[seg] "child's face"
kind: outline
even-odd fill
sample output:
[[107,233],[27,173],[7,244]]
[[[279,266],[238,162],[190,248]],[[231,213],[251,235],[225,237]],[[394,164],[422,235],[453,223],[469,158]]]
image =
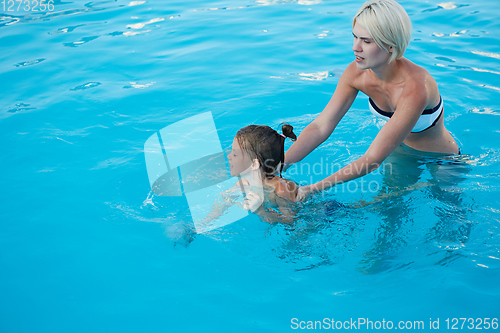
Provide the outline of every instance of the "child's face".
[[230,172],[231,176],[239,175],[251,167],[251,160],[249,156],[240,148],[238,141],[235,136],[233,141],[232,148],[231,152],[228,154],[228,158],[230,166]]

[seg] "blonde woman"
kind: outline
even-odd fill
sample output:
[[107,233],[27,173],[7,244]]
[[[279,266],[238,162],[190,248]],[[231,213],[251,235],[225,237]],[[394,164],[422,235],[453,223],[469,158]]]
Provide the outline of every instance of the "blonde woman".
[[419,152],[439,153],[452,155],[460,153],[458,145],[444,125],[443,104],[436,82],[426,70],[403,57],[411,37],[411,22],[405,10],[394,0],[374,0],[365,2],[353,19],[353,50],[355,59],[345,70],[340,78],[332,98],[319,116],[307,126],[285,155],[286,167],[301,160],[329,137],[342,118],[350,108],[360,90],[369,97],[369,108],[377,116],[387,121],[362,157],[347,165],[338,171],[317,183],[299,188],[298,199],[304,199],[312,192],[325,190],[338,184],[361,177],[377,169],[386,158],[399,146]]

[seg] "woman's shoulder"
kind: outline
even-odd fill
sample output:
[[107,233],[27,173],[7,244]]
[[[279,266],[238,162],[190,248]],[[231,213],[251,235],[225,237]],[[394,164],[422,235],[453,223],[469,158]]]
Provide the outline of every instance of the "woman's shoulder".
[[367,72],[364,70],[362,70],[357,67],[355,61],[352,61],[345,69],[343,73],[343,76],[345,76],[351,79],[356,79],[363,76]]
[[432,108],[439,100],[439,92],[437,84],[435,80],[429,72],[424,68],[416,64],[405,58],[403,58],[404,61],[402,66],[405,73],[405,82],[403,95],[406,95],[415,97],[419,97],[427,102]]
[[423,85],[430,80],[435,82],[433,78],[428,71],[424,68],[420,66],[405,58],[401,58],[401,67],[408,81],[417,84]]
[[368,70],[363,70],[358,68],[355,61],[353,61],[346,67],[342,75],[341,80],[344,80],[344,83],[364,92],[370,84],[372,80],[370,74]]

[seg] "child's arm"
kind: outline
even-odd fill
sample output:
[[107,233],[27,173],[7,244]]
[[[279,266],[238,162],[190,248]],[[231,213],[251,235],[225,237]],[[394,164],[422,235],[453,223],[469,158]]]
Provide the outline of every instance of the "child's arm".
[[258,215],[264,221],[271,224],[278,223],[293,223],[293,217],[287,213],[283,213],[280,208],[280,211],[276,211],[270,208],[266,207],[260,206],[254,213]]
[[202,221],[207,224],[216,219],[222,216],[228,208],[235,204],[235,201],[239,194],[238,192],[242,190],[236,185],[218,194],[212,209]]
[[[250,187],[248,181],[244,179],[240,179],[234,186],[227,190],[222,192],[217,196],[217,200],[214,202],[212,211],[205,217],[203,221],[208,224],[212,221],[221,217],[232,205],[236,204],[245,210],[252,212],[256,212],[262,204],[263,200],[262,196],[253,191],[249,191]],[[243,204],[237,201],[242,193],[246,193]]]
[[[277,183],[274,192],[275,196],[272,201],[278,206],[277,211],[268,207],[263,207],[264,198],[260,195],[253,191],[244,191],[248,194],[246,194],[242,208],[258,215],[265,221],[271,223],[279,222],[286,223],[292,223],[295,214],[291,208],[290,205],[296,201],[298,186],[293,182],[284,180],[280,178]],[[205,219],[206,222],[209,222],[220,217],[231,205],[235,204],[234,200],[228,200],[227,199],[219,203],[215,203],[212,212],[209,213]],[[242,185],[243,187],[249,184],[242,179],[232,188],[224,193],[226,194],[240,190]],[[229,197],[227,195],[222,197]]]

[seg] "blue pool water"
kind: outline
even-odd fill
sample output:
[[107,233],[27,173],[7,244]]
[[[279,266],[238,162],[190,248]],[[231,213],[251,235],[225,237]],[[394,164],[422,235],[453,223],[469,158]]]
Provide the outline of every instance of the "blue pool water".
[[[391,178],[380,172],[365,178],[381,185],[378,192],[364,191],[360,182],[343,189],[305,205],[294,226],[263,223],[254,215],[206,234],[193,236],[184,230],[190,228],[190,212],[185,199],[152,195],[144,158],[144,142],[156,131],[185,118],[211,110],[223,149],[229,147],[238,128],[253,123],[275,126],[286,120],[299,132],[322,110],[332,95],[341,72],[352,60],[351,19],[363,2],[326,0],[121,1],[55,2],[53,11],[37,12],[0,10],[0,133],[2,141],[0,235],[0,332],[292,332],[296,323],[333,318],[342,322],[364,318],[374,321],[409,322],[422,321],[427,332],[431,321],[440,320],[440,330],[446,331],[446,319],[459,318],[500,318],[500,179],[500,26],[497,0],[475,2],[401,1],[413,21],[413,39],[405,57],[426,68],[435,78],[445,102],[445,124],[459,142],[465,157],[455,161],[431,161],[402,155],[393,162],[396,167]],[[344,165],[362,155],[379,129],[369,113],[366,96],[360,95],[329,140],[303,162]],[[311,176],[305,172],[287,175],[298,182],[318,181],[325,172]]]

